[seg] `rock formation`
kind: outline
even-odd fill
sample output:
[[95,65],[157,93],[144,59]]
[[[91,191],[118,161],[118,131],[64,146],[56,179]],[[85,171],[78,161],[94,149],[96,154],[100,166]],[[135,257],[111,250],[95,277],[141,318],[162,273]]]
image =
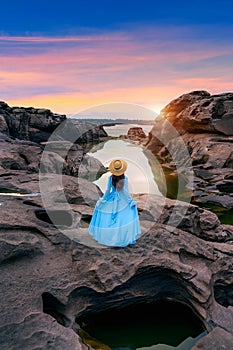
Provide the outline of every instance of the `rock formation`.
[[[180,202],[180,208],[186,207],[187,211],[178,227],[166,225],[176,202],[168,199],[161,212],[161,197],[154,195],[135,195],[138,204],[142,234],[135,245],[124,248],[108,248],[98,245],[88,233],[82,222],[83,217],[92,213],[94,205],[101,194],[94,185],[85,180],[63,175],[63,188],[55,185],[52,187],[47,175],[44,180],[52,206],[46,208],[41,196],[16,197],[8,196],[1,197],[0,245],[1,251],[1,292],[2,298],[0,329],[1,349],[47,349],[86,349],[78,334],[79,325],[78,320],[88,314],[95,313],[112,308],[118,310],[126,306],[144,302],[152,303],[160,299],[169,299],[185,304],[197,314],[206,329],[210,332],[219,326],[221,334],[226,334],[222,340],[222,344],[228,344],[233,327],[233,300],[231,290],[233,282],[232,257],[233,230],[231,225],[221,225],[216,216],[201,208]],[[22,193],[37,193],[39,189],[38,175],[19,171],[0,174],[3,186]],[[67,203],[63,203],[61,193],[64,189]],[[216,330],[218,339],[220,335]]]
[[[104,130],[100,125],[76,121],[67,120],[65,116],[52,113],[50,110],[44,109],[10,107],[4,102],[0,102],[0,169],[11,170],[26,170],[30,172],[39,172],[40,166],[42,171],[53,173],[61,171],[65,174],[90,179],[98,173],[98,177],[106,171],[105,167],[96,159],[86,154],[88,143],[99,143],[100,139],[107,136]],[[44,154],[43,164],[40,164],[42,153]],[[55,129],[60,130],[54,133]],[[84,148],[80,144],[85,146]]]
[[[38,349],[75,350],[92,348],[109,349],[107,345],[94,343],[93,337],[82,341],[83,331],[80,327],[87,316],[106,310],[120,310],[129,305],[144,304],[152,304],[159,300],[172,300],[186,305],[198,318],[208,333],[195,344],[193,349],[229,349],[233,335],[233,263],[233,226],[221,223],[215,214],[198,206],[154,195],[139,194],[132,196],[137,200],[142,234],[136,244],[123,248],[110,248],[99,245],[88,233],[87,227],[97,200],[102,194],[99,188],[79,174],[85,152],[81,146],[63,138],[61,133],[57,133],[55,138],[43,144],[33,142],[25,136],[26,140],[13,139],[6,116],[1,111],[0,126],[1,130],[0,139],[1,154],[0,161],[0,211],[0,257],[1,293],[0,346],[1,350],[29,350]],[[213,155],[207,160],[213,164],[211,168],[206,170],[217,171],[218,164]],[[43,159],[42,150],[46,155],[42,171],[38,174],[39,164]],[[149,147],[158,146],[151,132]],[[169,160],[165,149],[160,148],[160,157]],[[230,136],[214,133],[207,137],[225,137],[228,141]],[[84,161],[84,174],[93,164],[89,158],[87,169]],[[195,99],[202,98],[203,93],[195,93]],[[65,171],[60,172],[60,164],[65,164]],[[195,172],[198,184],[202,184],[199,175]],[[222,159],[227,149],[222,145]],[[197,146],[197,138],[194,137],[193,149]],[[201,146],[210,139],[202,138]],[[8,110],[4,104],[1,110]],[[195,157],[199,156],[196,148]],[[190,146],[193,139],[189,138]]]
[[137,141],[141,141],[145,139],[146,138],[146,134],[144,133],[143,128],[139,127],[131,127],[128,131],[127,136],[130,140]]
[[0,134],[0,170],[27,170],[30,172],[39,172],[39,165],[42,152],[43,148],[39,145],[30,141],[21,140],[17,139],[13,139],[3,134]]
[[[54,114],[50,110],[46,109],[25,108],[19,107],[10,107],[4,102],[0,102],[0,114],[4,119],[7,125],[7,132],[12,136],[16,138],[21,139],[33,141],[38,143],[47,140],[51,134],[56,128],[59,125],[66,119],[65,115]],[[1,127],[1,132],[5,131]]]
[[127,134],[125,135],[120,135],[119,139],[127,139],[125,140],[130,141],[133,143],[142,145],[147,143],[148,139],[142,127],[131,127],[130,129],[129,127]]
[[[182,150],[180,146],[180,135],[184,142],[190,156],[194,173],[194,178],[192,202],[200,205],[222,209],[232,210],[233,206],[233,187],[232,183],[233,177],[233,151],[232,147],[233,137],[233,93],[228,93],[217,95],[211,95],[205,91],[196,91],[183,95],[169,103],[161,112],[160,116],[156,120],[153,128],[149,134],[149,140],[146,147],[157,157],[163,165],[164,169],[170,169],[170,175],[175,177],[177,175],[175,163],[180,162],[184,164],[187,156]],[[177,134],[171,132],[169,125],[172,125],[177,130]]]
[[[28,141],[13,139],[3,134],[0,138],[0,170],[26,170],[31,173],[38,173],[39,171],[51,173],[57,173],[61,172],[67,175],[77,176],[91,180],[101,175],[107,171],[105,167],[96,159],[86,154],[84,148],[77,144],[72,144],[69,142],[64,141],[47,143],[45,148],[41,145]],[[41,157],[43,153],[43,162],[41,162]]]
[[63,127],[60,130],[59,136],[69,140],[73,133],[74,133],[76,143],[99,142],[101,137],[106,137],[107,135],[102,126],[91,123],[82,122],[82,121],[67,119],[65,115],[56,114],[47,109],[38,109],[31,107],[27,108],[21,107],[10,107],[4,102],[0,102],[0,132],[4,133],[15,138],[32,141],[38,143],[44,142],[48,140],[54,130],[63,123]]

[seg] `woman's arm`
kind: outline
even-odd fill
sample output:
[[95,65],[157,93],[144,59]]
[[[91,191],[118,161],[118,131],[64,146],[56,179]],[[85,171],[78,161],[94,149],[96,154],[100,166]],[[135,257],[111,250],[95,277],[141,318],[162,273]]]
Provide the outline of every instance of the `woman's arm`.
[[102,198],[104,200],[107,198],[111,191],[112,183],[111,176],[109,176],[107,186],[104,194]]
[[110,196],[111,190],[112,185],[111,176],[109,176],[107,185],[104,195],[100,198],[98,200],[95,207],[99,209],[100,209],[101,205],[105,203],[107,201],[109,194]]

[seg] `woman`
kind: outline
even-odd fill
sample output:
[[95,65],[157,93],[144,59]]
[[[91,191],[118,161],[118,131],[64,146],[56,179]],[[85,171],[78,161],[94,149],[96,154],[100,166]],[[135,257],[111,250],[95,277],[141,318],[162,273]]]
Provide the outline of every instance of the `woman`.
[[112,174],[108,179],[108,184],[104,196],[97,201],[95,208],[89,227],[90,234],[101,244],[109,246],[126,246],[130,244],[134,244],[141,233],[137,207],[137,203],[131,196],[128,189],[128,178],[124,174],[127,168],[127,163],[123,160],[118,159],[112,161],[109,166],[109,169]]

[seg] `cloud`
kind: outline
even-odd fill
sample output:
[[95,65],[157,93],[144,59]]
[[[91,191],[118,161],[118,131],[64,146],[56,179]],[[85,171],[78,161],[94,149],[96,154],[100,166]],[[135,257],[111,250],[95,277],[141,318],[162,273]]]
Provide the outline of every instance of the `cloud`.
[[15,105],[31,105],[51,108],[57,112],[68,113],[75,113],[80,109],[86,108],[99,103],[118,102],[128,102],[144,105],[159,110],[172,99],[183,93],[199,89],[215,93],[229,91],[233,88],[233,73],[231,68],[232,46],[210,40],[204,34],[202,39],[198,30],[191,28],[177,28],[151,27],[140,31],[138,28],[127,32],[122,31],[103,33],[86,36],[58,37],[12,37],[4,36],[0,37],[1,48],[0,57],[0,66],[1,98]]
[[114,35],[95,35],[75,36],[60,36],[56,37],[56,36],[51,37],[45,36],[9,36],[4,35],[0,36],[0,42],[5,43],[3,42],[20,43],[33,43],[37,44],[58,43],[72,43],[101,41],[107,41],[111,40],[112,41],[116,40],[117,41],[122,41],[127,39],[122,36]]

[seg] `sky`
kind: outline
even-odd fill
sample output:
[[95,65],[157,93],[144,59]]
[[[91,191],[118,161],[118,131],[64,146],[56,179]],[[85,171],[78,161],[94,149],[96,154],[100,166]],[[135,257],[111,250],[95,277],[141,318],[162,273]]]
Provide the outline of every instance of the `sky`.
[[9,0],[1,3],[0,40],[0,100],[7,102],[11,106],[33,106],[37,108],[48,108],[57,113],[72,115],[97,105],[116,103],[124,103],[140,105],[153,111],[158,112],[172,100],[183,94],[196,90],[205,90],[212,94],[216,94],[233,91],[233,0],[223,0],[219,2],[207,0],[183,1],[131,0],[58,0],[54,1],[42,0]]

